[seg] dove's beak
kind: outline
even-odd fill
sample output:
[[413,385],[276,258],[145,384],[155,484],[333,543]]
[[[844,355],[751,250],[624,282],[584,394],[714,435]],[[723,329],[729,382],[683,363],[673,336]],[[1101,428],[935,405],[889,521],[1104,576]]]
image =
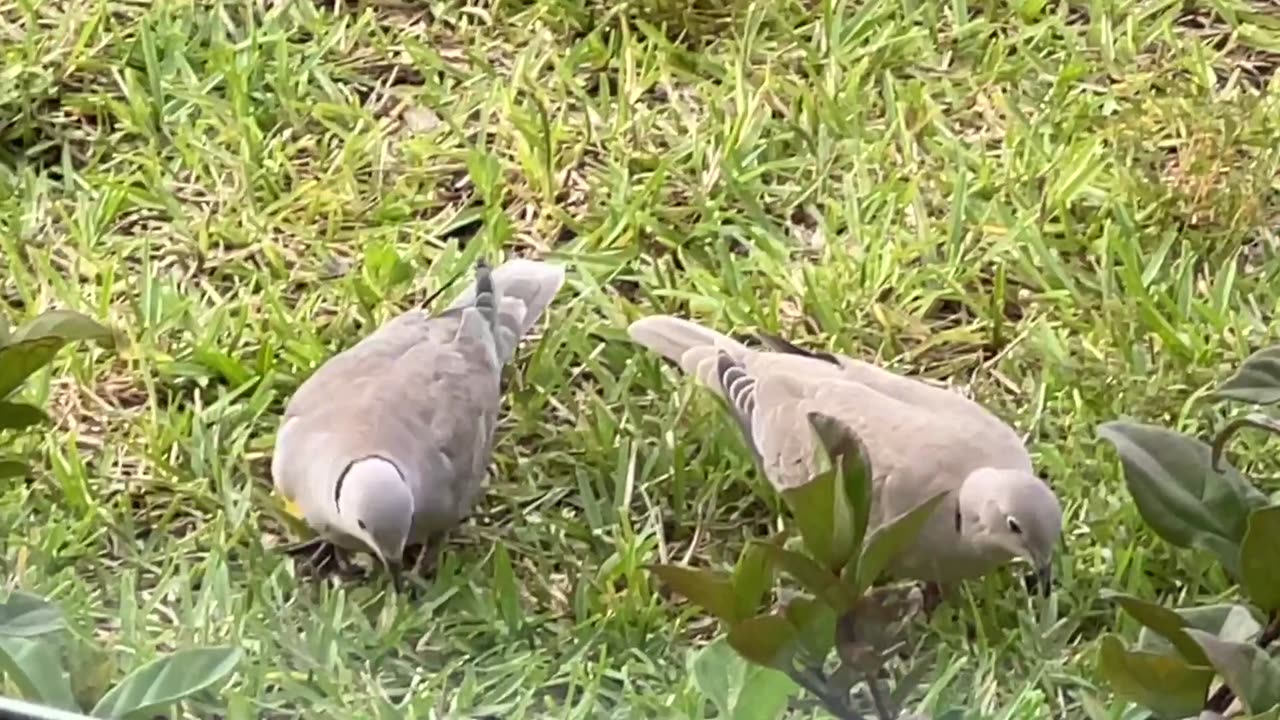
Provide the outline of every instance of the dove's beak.
[[1052,564],[1047,562],[1037,568],[1035,574],[1037,584],[1037,588],[1042,596],[1047,598],[1052,592],[1053,573]]
[[387,573],[393,587],[398,595],[402,590],[402,568],[400,563],[389,561],[384,558],[380,558]]

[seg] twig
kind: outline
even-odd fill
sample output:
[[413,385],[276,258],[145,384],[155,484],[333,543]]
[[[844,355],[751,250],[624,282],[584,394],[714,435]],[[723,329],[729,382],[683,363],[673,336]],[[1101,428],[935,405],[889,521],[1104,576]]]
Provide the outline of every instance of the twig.
[[847,697],[843,698],[838,694],[830,691],[826,686],[826,680],[821,673],[811,668],[792,668],[786,673],[796,682],[817,698],[826,710],[839,720],[866,720],[863,716],[848,706]]
[[[1215,692],[1206,703],[1205,709],[1213,712],[1224,713],[1231,705],[1236,697],[1230,687],[1224,682]],[[1267,626],[1256,640],[1257,647],[1264,649],[1280,638],[1280,611],[1273,611]]]
[[866,673],[866,680],[868,691],[871,697],[878,716],[882,720],[893,720],[896,716],[890,707],[888,699],[883,694],[880,689],[879,682],[873,673]]

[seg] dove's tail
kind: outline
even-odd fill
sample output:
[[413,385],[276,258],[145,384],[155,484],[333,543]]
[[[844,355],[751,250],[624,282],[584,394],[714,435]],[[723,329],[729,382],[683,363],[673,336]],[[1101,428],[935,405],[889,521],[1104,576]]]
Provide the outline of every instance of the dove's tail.
[[542,316],[564,282],[565,276],[563,266],[523,259],[513,259],[493,269],[482,263],[477,264],[476,281],[453,301],[449,309],[473,305],[483,313],[494,332],[496,350],[501,363],[510,362],[517,344]]
[[724,334],[693,322],[672,316],[657,315],[643,318],[631,324],[627,331],[632,340],[678,364],[684,372],[695,375],[701,382],[719,391],[717,356],[723,351],[736,363],[740,363],[750,351],[746,346]]

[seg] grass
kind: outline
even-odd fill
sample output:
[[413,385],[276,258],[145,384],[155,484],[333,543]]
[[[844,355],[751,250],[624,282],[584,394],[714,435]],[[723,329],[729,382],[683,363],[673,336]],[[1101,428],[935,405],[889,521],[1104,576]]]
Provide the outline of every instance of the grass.
[[[914,1],[536,2],[204,3],[0,1],[0,292],[15,320],[51,306],[74,307],[116,324],[132,341],[127,353],[67,354],[26,393],[51,407],[58,430],[22,442],[40,458],[38,478],[0,488],[0,581],[57,598],[83,639],[106,649],[76,654],[81,665],[111,679],[166,649],[200,643],[236,643],[247,655],[226,693],[187,705],[191,716],[264,717],[706,717],[685,662],[715,627],[695,611],[663,597],[641,566],[662,559],[724,564],[779,516],[731,425],[710,398],[625,340],[625,324],[649,312],[687,314],[734,333],[760,328],[963,386],[1021,430],[1068,511],[1060,590],[1047,605],[1028,600],[1011,574],[972,584],[955,618],[943,613],[919,646],[936,668],[923,710],[962,704],[982,718],[1084,717],[1083,703],[1114,705],[1093,674],[1093,639],[1120,619],[1098,596],[1105,587],[1181,602],[1230,588],[1206,556],[1172,552],[1142,527],[1095,426],[1122,415],[1203,432],[1221,418],[1194,400],[1235,361],[1269,338],[1280,295],[1276,226],[1280,220],[1280,28],[1266,0]],[[477,257],[517,253],[559,260],[571,272],[541,337],[524,345],[513,369],[489,493],[474,520],[453,536],[437,580],[414,601],[388,596],[384,584],[313,583],[272,547],[295,538],[270,492],[268,459],[281,406],[301,380],[331,354],[426,296]]]

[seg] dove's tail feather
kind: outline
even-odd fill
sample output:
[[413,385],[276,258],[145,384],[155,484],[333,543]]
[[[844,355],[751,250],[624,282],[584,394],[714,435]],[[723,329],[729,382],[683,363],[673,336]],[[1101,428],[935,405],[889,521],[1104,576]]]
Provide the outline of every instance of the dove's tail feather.
[[494,333],[496,350],[501,363],[509,362],[514,355],[515,347],[523,337],[539,320],[563,284],[566,275],[562,266],[525,259],[513,259],[491,270],[478,268],[476,282],[460,294],[450,305],[450,309],[473,305],[484,311],[487,302],[488,312],[486,316]]
[[724,334],[693,322],[672,316],[656,315],[640,319],[629,326],[628,333],[632,340],[678,364],[684,372],[695,376],[699,381],[715,390],[720,390],[716,359],[720,352],[726,353],[734,362],[740,362],[750,350],[743,344]]
[[485,261],[481,260],[476,263],[476,278],[474,284],[474,296],[473,305],[482,315],[488,324],[492,327],[495,321],[498,300],[494,287],[492,276],[492,270]]

